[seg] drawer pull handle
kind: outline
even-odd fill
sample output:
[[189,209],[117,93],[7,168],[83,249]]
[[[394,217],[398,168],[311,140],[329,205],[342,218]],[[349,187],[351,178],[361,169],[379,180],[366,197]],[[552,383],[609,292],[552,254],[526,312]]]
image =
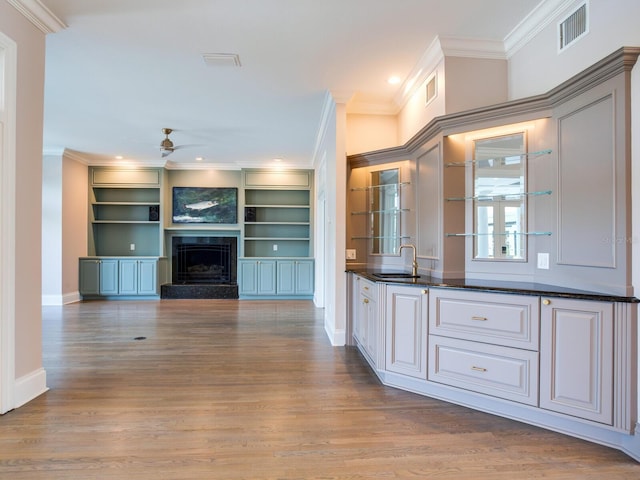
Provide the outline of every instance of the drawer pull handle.
[[369,287],[365,286],[362,288],[365,290],[369,290]]
[[472,366],[471,369],[475,371],[484,372],[488,371],[487,370],[487,369],[482,367]]
[[488,319],[486,317],[476,316],[471,316],[472,320],[477,321],[487,321]]
[[369,300],[365,298],[364,300],[363,298],[363,303],[368,304],[369,302]]

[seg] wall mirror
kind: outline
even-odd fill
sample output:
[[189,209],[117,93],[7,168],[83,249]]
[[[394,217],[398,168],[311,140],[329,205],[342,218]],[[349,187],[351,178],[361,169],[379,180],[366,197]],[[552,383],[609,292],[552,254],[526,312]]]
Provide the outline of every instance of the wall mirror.
[[372,254],[396,254],[400,244],[400,173],[398,168],[371,172],[370,205],[371,220]]
[[523,261],[526,257],[526,175],[526,138],[524,132],[514,134],[474,140],[473,184],[474,246],[474,259]]

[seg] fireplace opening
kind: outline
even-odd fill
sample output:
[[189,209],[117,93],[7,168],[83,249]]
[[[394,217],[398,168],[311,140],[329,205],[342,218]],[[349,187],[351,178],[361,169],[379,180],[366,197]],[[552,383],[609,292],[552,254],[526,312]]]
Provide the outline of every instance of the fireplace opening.
[[172,283],[185,285],[196,284],[237,284],[237,237],[194,237],[172,237]]

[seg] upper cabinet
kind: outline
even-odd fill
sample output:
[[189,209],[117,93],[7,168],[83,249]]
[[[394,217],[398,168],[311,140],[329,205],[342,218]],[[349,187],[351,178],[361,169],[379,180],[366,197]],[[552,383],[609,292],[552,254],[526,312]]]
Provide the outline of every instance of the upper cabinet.
[[410,238],[403,230],[403,215],[411,210],[403,207],[403,190],[411,186],[409,181],[401,181],[401,169],[397,167],[379,170],[374,170],[368,173],[367,185],[362,187],[352,187],[352,192],[363,197],[366,207],[361,210],[352,210],[351,215],[355,217],[362,216],[366,217],[363,223],[364,228],[353,235],[352,240],[360,240],[366,242],[368,253],[374,255],[393,255],[398,254],[400,245]]
[[[420,271],[437,277],[525,281],[557,285],[571,285],[576,288],[622,296],[633,295],[631,276],[631,149],[630,98],[631,70],[640,54],[640,48],[621,49],[545,94],[436,117],[402,146],[350,156],[348,209],[356,213],[359,200],[353,193],[365,184],[364,172],[392,170],[400,159],[404,161],[400,183],[409,181],[415,194],[402,197],[402,208],[409,212],[401,216],[399,238],[415,244]],[[386,217],[367,223],[368,230],[351,215],[352,225],[347,226],[347,248],[356,248],[367,265],[377,266],[380,261],[375,254],[391,251],[397,243],[374,242],[374,236],[386,237],[398,224]],[[369,209],[384,211],[389,200],[378,197]],[[365,230],[369,248],[364,251],[357,232]]]

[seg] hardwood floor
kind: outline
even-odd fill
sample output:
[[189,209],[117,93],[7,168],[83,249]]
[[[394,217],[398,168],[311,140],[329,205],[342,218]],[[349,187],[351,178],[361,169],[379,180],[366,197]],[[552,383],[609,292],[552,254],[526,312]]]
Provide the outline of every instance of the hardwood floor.
[[21,408],[0,417],[0,479],[128,479],[225,479],[399,479],[403,478],[480,479],[544,478],[549,479],[640,479],[640,465],[618,451],[498,417],[382,386],[354,348],[331,347],[323,330],[322,312],[306,301],[164,300],[153,302],[90,302],[43,309],[43,353],[50,391]]

